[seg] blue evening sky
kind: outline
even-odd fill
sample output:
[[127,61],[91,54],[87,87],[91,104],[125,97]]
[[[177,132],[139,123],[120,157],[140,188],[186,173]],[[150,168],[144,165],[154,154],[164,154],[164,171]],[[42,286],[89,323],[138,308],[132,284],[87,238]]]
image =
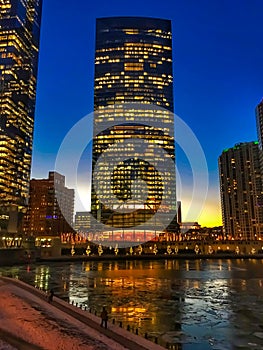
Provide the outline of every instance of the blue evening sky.
[[[54,169],[56,156],[61,143],[68,131],[83,117],[93,111],[93,94],[95,27],[96,18],[112,16],[144,16],[171,19],[173,31],[174,88],[175,112],[192,130],[199,141],[205,154],[209,173],[209,190],[205,204],[197,217],[188,212],[191,194],[191,190],[182,192],[178,199],[182,201],[183,221],[198,221],[203,225],[212,225],[221,224],[218,171],[218,158],[224,148],[232,147],[236,143],[257,140],[255,113],[255,108],[263,96],[263,51],[262,47],[263,29],[262,22],[263,0],[169,0],[159,1],[137,0],[131,1],[43,0],[43,10],[36,111],[33,154],[32,177],[39,178],[47,177],[49,171]],[[190,163],[179,145],[177,155],[177,165],[181,180],[191,188],[192,177]]]

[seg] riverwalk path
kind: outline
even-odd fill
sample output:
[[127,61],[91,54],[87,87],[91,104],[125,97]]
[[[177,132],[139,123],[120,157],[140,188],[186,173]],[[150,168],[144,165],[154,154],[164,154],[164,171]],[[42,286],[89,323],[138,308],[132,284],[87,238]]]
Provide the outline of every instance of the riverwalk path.
[[108,329],[100,327],[100,317],[90,313],[89,311],[83,310],[60,299],[55,296],[52,302],[48,303],[46,293],[17,279],[5,277],[0,277],[0,349],[5,350],[100,350],[163,350],[164,348],[143,337],[130,332],[108,321]]

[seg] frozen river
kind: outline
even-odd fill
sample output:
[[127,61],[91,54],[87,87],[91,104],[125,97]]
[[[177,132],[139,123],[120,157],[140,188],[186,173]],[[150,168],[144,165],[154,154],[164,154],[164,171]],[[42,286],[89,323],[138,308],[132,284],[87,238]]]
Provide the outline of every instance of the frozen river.
[[100,312],[103,305],[107,307],[111,320],[115,319],[116,324],[122,322],[124,328],[129,326],[143,335],[147,333],[152,338],[158,337],[158,343],[176,350],[239,349],[263,349],[263,260],[210,260],[114,261],[59,263],[38,264],[27,266],[5,267],[0,268],[0,273],[11,275],[40,288],[47,289],[53,288],[56,295],[87,307],[94,311]]

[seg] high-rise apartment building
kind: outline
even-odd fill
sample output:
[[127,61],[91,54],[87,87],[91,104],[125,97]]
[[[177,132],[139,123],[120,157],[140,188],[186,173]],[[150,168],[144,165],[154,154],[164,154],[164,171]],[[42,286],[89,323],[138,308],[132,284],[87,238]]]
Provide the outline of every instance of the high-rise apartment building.
[[262,180],[262,184],[263,182],[263,98],[260,103],[257,105],[255,113],[256,115],[256,119],[257,133],[259,145],[260,161],[261,172]]
[[263,208],[261,204],[262,192],[262,187],[260,167],[258,141],[235,144],[234,147],[224,150],[219,158],[219,167],[220,185],[221,203],[224,235],[229,238],[252,240],[260,238],[263,238]]
[[1,0],[0,5],[0,214],[2,226],[2,232],[7,231],[13,233],[17,232],[28,198],[31,164],[32,144],[34,121],[39,44],[42,0]]
[[[171,220],[166,220],[169,215],[176,210],[175,175],[175,155],[173,98],[172,37],[170,20],[151,18],[129,17],[98,18],[96,25],[95,81],[94,92],[94,109],[93,172],[91,211],[96,220],[103,225],[97,228],[102,231],[104,240],[149,240],[154,230],[157,235],[166,228]],[[162,218],[156,216],[157,211],[162,212]]]
[[26,216],[25,215],[24,232],[25,234],[31,236],[59,236],[64,233],[70,233],[75,231],[72,228],[73,223],[74,201],[74,189],[68,189],[65,185],[65,176],[62,175],[56,172],[49,172],[49,177],[46,179],[32,179],[30,182],[30,193],[29,204]]

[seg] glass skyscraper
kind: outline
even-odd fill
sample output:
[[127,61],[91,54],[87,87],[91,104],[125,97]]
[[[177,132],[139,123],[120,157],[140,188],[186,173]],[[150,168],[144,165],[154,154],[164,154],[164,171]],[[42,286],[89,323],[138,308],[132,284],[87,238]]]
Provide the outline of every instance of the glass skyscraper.
[[0,5],[0,104],[1,108],[0,125],[0,221],[2,232],[7,231],[16,234],[28,200],[31,165],[32,144],[34,121],[39,44],[42,4],[42,0],[1,0]]
[[97,19],[96,27],[96,38],[94,104],[93,168],[91,212],[97,223],[92,229],[98,230],[98,238],[107,241],[146,241],[164,232],[174,220],[176,208],[175,169],[175,155],[173,99],[172,37],[170,20],[136,17],[112,17]]

